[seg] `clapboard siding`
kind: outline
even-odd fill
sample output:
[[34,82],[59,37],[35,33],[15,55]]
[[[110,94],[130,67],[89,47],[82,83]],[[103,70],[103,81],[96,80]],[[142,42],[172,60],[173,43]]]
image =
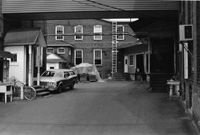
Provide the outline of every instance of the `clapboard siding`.
[[[94,2],[101,3],[101,5],[85,0],[3,0],[3,10],[2,8],[3,13],[28,13],[49,12],[65,12],[86,11],[116,11],[120,9],[123,10],[133,11],[136,10],[177,10],[179,4],[175,1],[157,0],[93,0]],[[104,6],[104,5],[108,5],[109,6]],[[115,7],[117,8],[112,8]]]

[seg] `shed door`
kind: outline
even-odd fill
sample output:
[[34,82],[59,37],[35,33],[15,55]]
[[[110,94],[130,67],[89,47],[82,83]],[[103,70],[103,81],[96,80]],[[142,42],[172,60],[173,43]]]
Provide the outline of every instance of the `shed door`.
[[127,73],[128,71],[128,56],[125,56],[124,59],[124,73]]

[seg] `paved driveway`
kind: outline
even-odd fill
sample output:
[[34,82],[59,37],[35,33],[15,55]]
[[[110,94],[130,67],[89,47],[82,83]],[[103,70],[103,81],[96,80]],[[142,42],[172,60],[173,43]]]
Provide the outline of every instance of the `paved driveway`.
[[75,90],[67,90],[60,94],[54,94],[50,96],[37,99],[33,101],[16,101],[6,104],[0,103],[0,135],[196,135],[198,134],[191,121],[184,112],[184,111],[178,102],[167,100],[167,93],[148,93],[148,84],[144,82],[106,82],[102,83],[94,82],[92,83],[80,83],[75,86]]

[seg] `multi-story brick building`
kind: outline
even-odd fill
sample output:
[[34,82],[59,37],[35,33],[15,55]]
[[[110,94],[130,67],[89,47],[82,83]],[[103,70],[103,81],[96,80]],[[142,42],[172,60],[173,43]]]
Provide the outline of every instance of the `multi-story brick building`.
[[[46,22],[47,28],[46,26],[47,32],[47,54],[54,53],[67,62],[63,62],[62,66],[59,68],[66,68],[82,63],[88,63],[95,64],[102,78],[108,77],[108,74],[111,74],[112,66],[112,23],[107,21],[102,20],[88,19],[83,20],[49,20]],[[130,35],[118,35],[117,37],[119,50],[118,55],[118,73],[124,73],[124,52],[125,48],[131,47],[138,44],[138,42],[134,36],[133,38],[134,33],[128,23],[117,23],[117,29],[118,33],[130,33]],[[58,68],[58,62],[60,61],[55,61],[49,60],[49,64],[47,58],[47,68]],[[135,50],[133,50],[126,53],[128,55],[133,54]],[[64,34],[64,36],[58,36],[53,34]],[[134,69],[130,69],[130,72],[134,71]],[[142,53],[144,50],[142,48]],[[136,68],[131,66],[129,67]]]

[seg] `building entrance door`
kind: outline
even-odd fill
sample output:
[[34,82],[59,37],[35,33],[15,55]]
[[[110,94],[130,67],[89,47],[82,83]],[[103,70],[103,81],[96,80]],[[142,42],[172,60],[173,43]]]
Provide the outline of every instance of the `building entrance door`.
[[124,73],[127,73],[128,71],[128,56],[125,56],[124,59]]

